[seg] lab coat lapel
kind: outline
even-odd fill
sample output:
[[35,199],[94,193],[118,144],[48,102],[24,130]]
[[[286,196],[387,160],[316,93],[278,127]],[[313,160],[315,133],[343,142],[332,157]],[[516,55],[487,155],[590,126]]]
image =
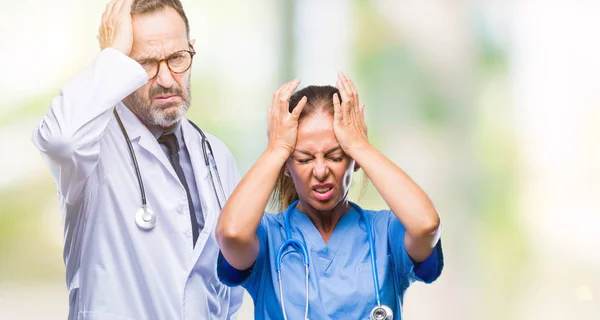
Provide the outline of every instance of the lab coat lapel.
[[122,102],[117,105],[117,111],[123,122],[132,145],[136,144],[156,158],[166,169],[177,183],[180,183],[175,171],[173,167],[154,136],[140,120],[133,114],[129,108],[127,108]]
[[218,206],[213,192],[209,174],[205,165],[202,149],[202,144],[201,137],[197,130],[189,123],[187,119],[182,119],[182,131],[185,144],[190,155],[190,159],[192,166],[196,183],[198,189],[205,225],[201,232],[194,249],[194,265],[199,257],[212,231],[217,214]]

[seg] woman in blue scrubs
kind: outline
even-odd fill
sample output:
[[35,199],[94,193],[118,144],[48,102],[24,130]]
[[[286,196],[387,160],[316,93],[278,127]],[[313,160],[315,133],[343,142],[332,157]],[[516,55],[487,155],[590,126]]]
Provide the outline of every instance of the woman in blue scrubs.
[[[359,105],[358,95],[351,80],[340,73],[335,88],[330,86],[309,86],[293,94],[299,84],[299,80],[286,83],[275,93],[268,111],[268,147],[235,189],[220,215],[215,235],[221,248],[217,269],[220,280],[230,286],[243,286],[254,299],[255,319],[369,319],[372,310],[379,304],[390,307],[395,319],[401,319],[403,294],[414,280],[430,283],[439,277],[443,266],[440,217],[425,193],[405,172],[368,143],[364,114],[364,105]],[[391,210],[377,211],[365,210],[347,200],[353,173],[363,169]],[[274,198],[283,210],[279,215],[264,212],[273,191]],[[296,244],[288,246],[278,255],[279,248],[288,238],[297,240]],[[298,252],[302,251],[298,243],[305,246],[308,257],[304,259]],[[281,273],[281,282],[277,273],[279,265]],[[305,273],[308,268],[308,284]]]

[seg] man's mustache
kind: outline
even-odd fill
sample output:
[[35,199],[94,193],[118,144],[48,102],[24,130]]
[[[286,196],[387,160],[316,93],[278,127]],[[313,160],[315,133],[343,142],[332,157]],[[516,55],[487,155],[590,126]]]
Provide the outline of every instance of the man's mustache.
[[177,95],[181,97],[183,97],[183,93],[180,87],[176,87],[174,86],[170,88],[165,88],[161,86],[157,85],[157,86],[151,88],[149,92],[149,96],[153,98],[158,95]]

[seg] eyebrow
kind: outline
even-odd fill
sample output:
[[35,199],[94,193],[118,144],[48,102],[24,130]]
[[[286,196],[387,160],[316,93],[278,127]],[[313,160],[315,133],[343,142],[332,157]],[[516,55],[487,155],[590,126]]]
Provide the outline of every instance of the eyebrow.
[[[143,55],[138,58],[134,58],[134,60],[138,61],[153,60],[162,60],[155,56],[157,55],[150,54],[147,54]],[[163,58],[166,59],[173,55],[174,54],[181,51],[192,51],[189,49],[178,49],[180,50],[176,50],[165,56],[167,57]]]
[[153,60],[151,59],[157,60],[156,56],[151,54],[145,54],[135,58],[134,59],[138,61],[145,60]]
[[[325,155],[329,155],[329,154],[342,149],[341,148],[340,146],[337,146],[330,149],[325,152]],[[313,156],[313,154],[311,152],[303,150],[297,149],[293,151],[296,152],[298,152],[309,156]]]

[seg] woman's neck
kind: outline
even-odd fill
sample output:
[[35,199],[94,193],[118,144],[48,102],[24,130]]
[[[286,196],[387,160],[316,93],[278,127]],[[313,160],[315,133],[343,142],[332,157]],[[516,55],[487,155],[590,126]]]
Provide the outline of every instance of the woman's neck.
[[311,221],[322,237],[325,243],[329,243],[328,242],[336,226],[345,213],[349,211],[350,207],[347,199],[339,202],[336,206],[329,210],[318,210],[311,206],[304,203],[305,202],[300,201],[297,206],[298,210],[308,216]]

